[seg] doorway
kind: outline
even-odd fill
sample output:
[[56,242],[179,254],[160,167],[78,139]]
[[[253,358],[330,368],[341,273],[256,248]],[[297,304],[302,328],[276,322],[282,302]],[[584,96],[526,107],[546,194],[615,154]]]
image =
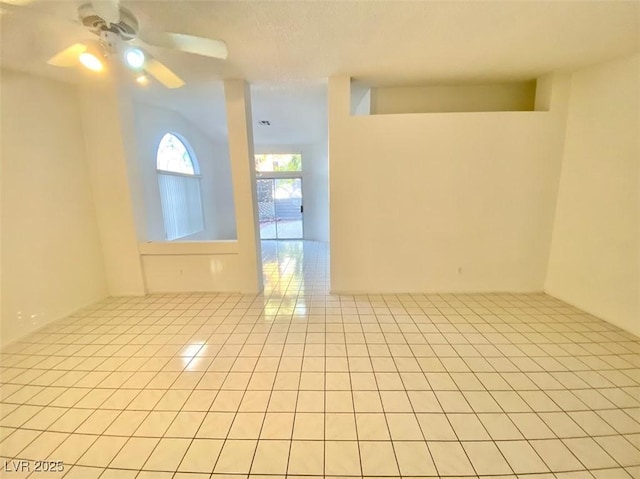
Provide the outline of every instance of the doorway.
[[278,175],[278,177],[262,174],[257,180],[257,191],[260,233],[261,240],[303,239],[303,207],[302,180],[301,176]]

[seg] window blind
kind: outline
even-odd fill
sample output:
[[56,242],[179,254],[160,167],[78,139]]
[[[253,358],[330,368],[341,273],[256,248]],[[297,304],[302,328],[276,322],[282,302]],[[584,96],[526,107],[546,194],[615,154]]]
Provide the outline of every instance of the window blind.
[[203,212],[202,208],[199,177],[168,174],[159,172],[158,174],[161,202],[167,240],[173,240],[200,232],[204,230]]

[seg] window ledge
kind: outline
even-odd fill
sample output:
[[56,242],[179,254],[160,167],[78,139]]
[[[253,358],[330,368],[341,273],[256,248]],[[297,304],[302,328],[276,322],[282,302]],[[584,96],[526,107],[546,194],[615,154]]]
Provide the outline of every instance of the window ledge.
[[210,255],[233,254],[238,254],[238,244],[237,240],[224,240],[222,241],[181,241],[153,242],[139,243],[138,249],[141,255]]

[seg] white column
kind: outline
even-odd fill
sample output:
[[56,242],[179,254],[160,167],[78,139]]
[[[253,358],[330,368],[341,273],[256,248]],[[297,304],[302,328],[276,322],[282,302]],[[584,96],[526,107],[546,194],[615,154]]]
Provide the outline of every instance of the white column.
[[351,232],[350,219],[339,205],[348,203],[353,192],[353,184],[349,181],[345,182],[344,178],[349,178],[350,174],[344,169],[348,167],[348,162],[340,160],[345,158],[345,142],[349,140],[349,133],[347,129],[347,123],[350,119],[350,77],[346,76],[330,77],[328,83],[328,125],[329,183],[329,234],[331,251],[330,258],[330,292],[348,292],[350,287],[348,279],[351,272],[343,266],[352,263],[351,259],[354,253],[348,247]]
[[138,241],[127,158],[129,145],[126,137],[128,133],[123,131],[128,122],[123,120],[121,113],[121,99],[116,89],[110,88],[83,89],[80,93],[80,101],[87,158],[102,247],[109,292],[111,296],[126,295],[145,295],[145,287],[138,248]]
[[240,275],[241,292],[247,294],[253,294],[261,292],[263,288],[262,274],[261,251],[259,236],[258,215],[256,196],[256,180],[255,176],[251,105],[249,86],[244,80],[225,80],[225,94],[228,131],[228,137],[234,195],[237,235],[241,268]]

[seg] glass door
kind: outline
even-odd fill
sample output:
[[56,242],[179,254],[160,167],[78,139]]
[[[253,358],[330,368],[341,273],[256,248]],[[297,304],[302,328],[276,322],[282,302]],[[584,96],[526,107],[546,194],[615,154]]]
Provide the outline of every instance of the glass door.
[[302,179],[298,177],[290,177],[288,178],[263,178],[257,179],[257,190],[260,228],[260,239],[303,239],[303,224]]
[[302,205],[302,182],[301,178],[280,178],[274,179],[275,203],[276,229],[277,239],[303,239]]
[[264,240],[271,239],[277,239],[276,232],[275,207],[274,179],[257,179],[257,190],[258,206],[260,233],[260,238]]

